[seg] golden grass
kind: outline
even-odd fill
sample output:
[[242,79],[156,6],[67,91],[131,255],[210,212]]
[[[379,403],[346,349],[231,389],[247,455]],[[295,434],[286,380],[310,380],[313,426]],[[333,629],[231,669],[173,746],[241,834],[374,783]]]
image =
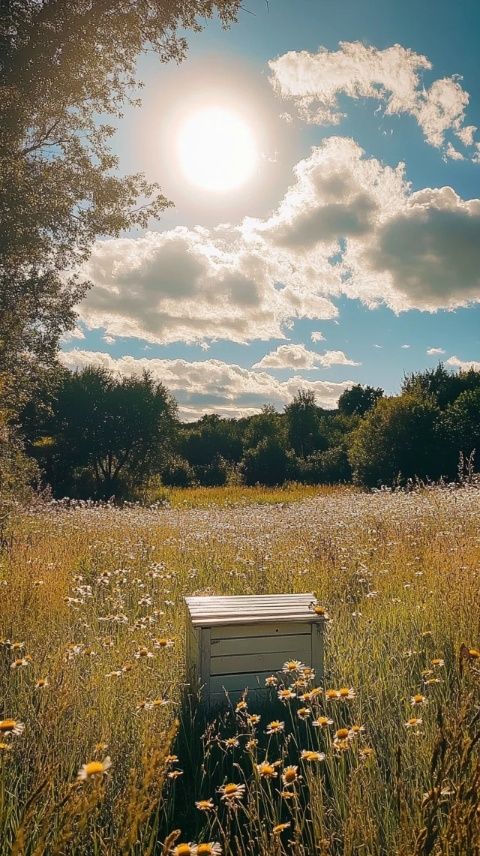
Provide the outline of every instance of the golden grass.
[[[190,841],[218,842],[225,854],[331,854],[337,856],[479,856],[478,662],[467,650],[479,647],[480,507],[475,489],[368,495],[345,490],[313,491],[292,487],[285,491],[230,488],[171,492],[170,507],[162,510],[98,508],[48,508],[16,519],[12,549],[0,556],[0,646],[1,718],[21,721],[24,732],[0,737],[0,823],[0,853],[39,856],[55,854],[112,854],[185,853],[179,846]],[[209,725],[202,739],[180,706],[184,677],[184,594],[310,591],[314,590],[331,615],[327,639],[325,688],[353,687],[355,699],[327,702],[323,693],[310,704],[312,715],[305,723],[297,716],[298,698],[280,708],[286,730],[277,739],[265,736],[269,711],[254,728],[241,711]],[[247,786],[238,808],[232,810],[216,788],[227,780]],[[281,771],[295,764],[302,779],[292,788],[293,799],[279,797]],[[111,769],[83,781],[76,778],[83,764],[111,757]],[[333,743],[334,731],[357,723],[365,728],[342,748]],[[256,766],[265,760],[281,762],[273,778],[262,777]],[[333,718],[333,726],[314,728],[308,721],[319,714]],[[303,748],[326,753],[325,761],[301,760]],[[193,803],[211,797],[215,810],[203,813]],[[188,739],[174,741],[179,716]],[[411,697],[424,694],[428,704],[413,708]],[[414,715],[424,720],[417,729],[404,725]],[[167,757],[174,744],[181,753],[177,763]],[[229,747],[225,738],[237,735],[240,746]],[[184,782],[174,771],[185,769]],[[175,642],[163,648],[159,639]]]

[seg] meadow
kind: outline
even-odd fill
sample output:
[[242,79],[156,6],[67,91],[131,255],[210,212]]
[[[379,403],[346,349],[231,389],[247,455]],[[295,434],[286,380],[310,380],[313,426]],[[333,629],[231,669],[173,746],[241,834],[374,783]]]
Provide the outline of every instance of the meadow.
[[[57,856],[87,854],[274,856],[478,856],[480,852],[480,591],[480,509],[478,488],[468,487],[367,494],[349,489],[211,489],[167,492],[155,508],[49,504],[16,514],[0,555],[0,856]],[[215,722],[203,722],[185,685],[183,597],[188,594],[251,594],[311,591],[328,614],[325,679],[321,684],[300,665],[279,664],[271,682],[272,706],[259,710],[246,698]]]

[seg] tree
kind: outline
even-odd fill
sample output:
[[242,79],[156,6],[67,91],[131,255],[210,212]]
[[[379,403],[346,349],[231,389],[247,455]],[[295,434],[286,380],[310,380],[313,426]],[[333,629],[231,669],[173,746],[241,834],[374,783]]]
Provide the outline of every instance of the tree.
[[253,448],[246,449],[241,468],[245,484],[250,485],[261,484],[270,486],[283,483],[286,477],[288,460],[286,451],[282,444],[274,438],[266,438]]
[[412,478],[438,478],[442,473],[443,461],[435,446],[440,414],[439,409],[431,398],[422,399],[412,394],[404,394],[396,397],[380,398],[375,406],[361,421],[353,433],[349,455],[355,483],[371,487],[389,485]]
[[427,370],[407,375],[403,380],[402,391],[416,394],[420,396],[429,396],[434,398],[440,409],[444,410],[460,395],[465,391],[480,388],[480,372],[473,369],[456,373],[449,370],[440,362],[435,369]]
[[460,453],[467,459],[474,453],[479,459],[480,455],[480,388],[465,391],[448,407],[443,416],[442,423],[445,438],[450,450],[450,475],[455,475]]
[[155,217],[169,204],[156,185],[147,182],[142,175],[120,176],[108,143],[114,128],[98,122],[98,116],[119,116],[125,100],[133,101],[137,56],[145,49],[156,51],[161,62],[182,60],[186,51],[185,30],[201,30],[200,20],[218,13],[224,25],[234,22],[241,0],[41,0],[8,0],[0,6],[0,218],[3,226],[0,241],[0,369],[8,380],[10,397],[15,400],[53,360],[61,333],[74,326],[74,308],[89,285],[75,273],[98,235],[116,236],[123,228],[146,225],[151,216]]
[[[79,373],[65,372],[55,405],[51,425],[52,444],[48,444],[48,463],[47,476],[51,481],[57,495],[74,492],[106,498],[114,494],[126,494],[133,488],[138,488],[152,475],[160,472],[171,447],[175,428],[176,404],[163,385],[157,382],[145,371],[140,378],[117,379],[101,368],[88,367]],[[41,464],[45,444],[37,442],[36,446]]]
[[285,409],[285,414],[287,425],[288,443],[296,454],[303,458],[317,450],[326,448],[319,429],[319,412],[315,402],[315,396],[312,391],[304,390],[299,390],[293,400]]
[[360,384],[355,384],[340,395],[338,402],[338,409],[341,414],[348,416],[362,416],[374,407],[379,398],[383,397],[383,390],[380,388],[375,388],[371,386],[363,386]]
[[282,443],[286,441],[284,419],[275,409],[272,405],[265,405],[259,413],[248,418],[244,433],[244,444],[246,448],[254,448],[260,443],[265,440],[276,439]]

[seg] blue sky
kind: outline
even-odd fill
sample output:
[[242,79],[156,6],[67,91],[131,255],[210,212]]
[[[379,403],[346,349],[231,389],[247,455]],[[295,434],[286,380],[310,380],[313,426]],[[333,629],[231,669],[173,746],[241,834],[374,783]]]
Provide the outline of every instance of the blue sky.
[[[123,374],[150,368],[176,395],[186,420],[211,410],[230,416],[253,412],[268,400],[281,408],[301,385],[314,389],[323,406],[334,406],[340,392],[351,382],[378,384],[391,393],[398,391],[404,373],[446,361],[454,370],[480,360],[480,133],[480,56],[477,48],[480,14],[478,3],[375,3],[362,0],[271,0],[270,4],[249,0],[236,25],[226,32],[213,20],[200,34],[188,34],[189,56],[180,68],[161,65],[151,53],[139,58],[143,107],[126,109],[113,142],[121,172],[144,171],[175,204],[146,234],[133,233],[118,240],[97,242],[87,272],[95,284],[81,309],[77,335],[64,343],[64,362],[72,367],[97,362]],[[254,141],[256,161],[243,185],[217,193],[191,182],[179,167],[179,134],[191,115],[219,106],[241,121]]]

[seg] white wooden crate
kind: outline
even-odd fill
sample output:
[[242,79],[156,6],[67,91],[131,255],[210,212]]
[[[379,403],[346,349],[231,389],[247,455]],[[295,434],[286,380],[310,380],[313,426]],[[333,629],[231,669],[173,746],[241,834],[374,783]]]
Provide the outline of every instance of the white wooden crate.
[[226,691],[232,699],[237,698],[246,690],[262,696],[266,694],[265,678],[280,670],[286,660],[295,659],[315,669],[318,684],[323,679],[323,641],[324,619],[309,608],[315,598],[313,592],[289,595],[237,596],[227,597],[185,597],[188,615],[186,635],[187,678],[193,690],[201,687],[202,699],[211,707],[226,702]]

